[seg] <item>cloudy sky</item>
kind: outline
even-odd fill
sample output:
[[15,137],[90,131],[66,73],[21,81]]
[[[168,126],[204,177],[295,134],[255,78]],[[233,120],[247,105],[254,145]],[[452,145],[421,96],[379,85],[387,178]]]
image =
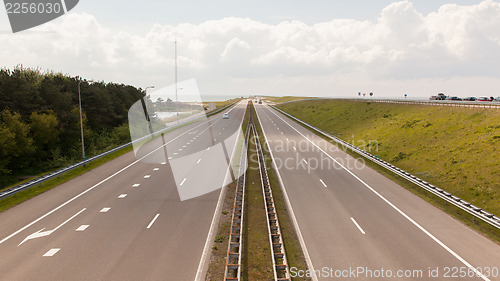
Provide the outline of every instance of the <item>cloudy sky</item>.
[[247,95],[252,94],[275,95],[335,96],[352,96],[360,92],[373,92],[380,97],[402,97],[405,92],[411,97],[424,97],[441,92],[461,96],[500,96],[500,2],[489,0],[429,0],[409,1],[363,0],[347,1],[317,0],[231,1],[223,0],[205,1],[201,0],[167,1],[81,0],[76,8],[61,18],[33,29],[12,34],[4,7],[0,11],[0,67],[11,68],[19,64],[103,81],[129,84],[143,88],[152,84],[160,88],[174,83],[174,40],[178,42],[178,66],[179,80],[195,78],[202,95]]

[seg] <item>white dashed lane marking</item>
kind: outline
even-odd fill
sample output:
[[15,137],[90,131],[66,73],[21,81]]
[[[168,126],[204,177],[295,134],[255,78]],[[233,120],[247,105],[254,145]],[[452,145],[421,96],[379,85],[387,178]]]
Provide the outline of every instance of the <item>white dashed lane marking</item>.
[[85,230],[90,226],[88,225],[82,225],[75,230],[79,232],[80,232]]
[[324,187],[328,187],[327,186],[323,181],[322,179],[319,179],[321,183],[322,183]]
[[51,257],[55,255],[56,253],[60,251],[60,248],[54,248],[52,249],[51,249],[42,256],[47,257]]
[[126,197],[128,195],[126,194],[122,194],[118,196],[118,199],[122,199]]
[[107,207],[100,210],[102,211],[99,212],[103,213],[106,213],[112,208]]

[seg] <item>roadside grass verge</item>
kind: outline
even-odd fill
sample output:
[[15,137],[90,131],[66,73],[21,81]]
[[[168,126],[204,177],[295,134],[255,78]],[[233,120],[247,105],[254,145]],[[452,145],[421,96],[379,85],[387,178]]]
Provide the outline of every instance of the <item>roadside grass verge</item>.
[[102,165],[127,153],[133,150],[132,146],[130,146],[117,151],[103,157],[83,166],[74,169],[61,175],[61,176],[48,180],[37,185],[22,191],[0,200],[0,212],[2,212],[17,205],[34,197],[51,189],[72,179],[85,173]]
[[[272,159],[266,143],[262,129],[257,119],[255,110],[252,105],[252,112],[256,129],[259,135],[259,141],[263,150],[267,168],[270,186],[271,186],[276,210],[281,230],[283,242],[289,267],[289,268],[294,267],[304,270],[308,268],[303,251],[301,246],[290,215],[288,211],[281,184],[273,167],[272,163]],[[296,277],[292,280],[298,280],[302,281],[311,280],[311,278],[305,277]]]
[[224,280],[227,254],[229,241],[233,207],[236,185],[235,183],[232,183],[227,186],[225,193],[224,201],[219,220],[217,228],[217,233],[214,240],[214,244],[212,248],[207,275],[205,280],[215,281],[218,280]]
[[[254,141],[249,141],[248,155],[249,163],[246,177],[245,204],[244,214],[245,220],[243,227],[242,270],[241,279],[249,281],[256,280],[273,280],[274,276],[273,271],[273,265],[268,232],[265,205],[263,195],[258,161],[256,161],[257,157],[256,147]],[[252,131],[250,134],[250,140],[254,138]]]
[[[388,104],[337,100],[324,100],[319,103],[315,101],[307,101],[281,105],[279,108],[312,125],[324,130],[389,162],[459,197],[496,215],[500,214],[500,151],[498,147],[500,143],[500,111],[495,109],[487,109],[417,105]],[[500,243],[500,231],[454,206],[438,198],[410,182],[390,172],[374,163],[367,161],[368,165],[439,208],[496,241]],[[359,158],[357,153],[347,150],[349,154]]]
[[264,99],[274,103],[277,104],[286,102],[295,101],[306,99],[310,99],[312,97],[303,97],[289,96],[277,97],[265,96]]

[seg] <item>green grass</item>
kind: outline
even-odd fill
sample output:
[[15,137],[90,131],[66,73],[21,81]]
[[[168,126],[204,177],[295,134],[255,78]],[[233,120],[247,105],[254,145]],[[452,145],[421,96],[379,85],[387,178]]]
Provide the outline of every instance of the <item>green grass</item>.
[[[267,223],[264,199],[262,192],[261,181],[258,162],[250,159],[257,159],[255,142],[249,141],[248,157],[249,161],[246,177],[245,198],[245,207],[243,232],[242,280],[273,280],[273,275],[272,260]],[[253,133],[251,133],[249,138],[253,139]]]
[[[275,207],[279,222],[284,246],[286,253],[287,260],[289,268],[294,267],[302,269],[308,269],[304,254],[299,241],[290,215],[288,212],[287,206],[282,189],[281,185],[275,170],[272,167],[272,158],[265,143],[265,139],[260,124],[258,124],[258,119],[255,117],[256,129],[259,135],[259,141],[263,150],[263,153],[266,160],[266,166],[268,173],[269,183],[272,188],[273,197],[275,202]],[[311,278],[305,277],[296,277],[292,280],[298,280],[302,281],[311,280]],[[252,107],[253,116],[256,116],[254,108]]]
[[236,184],[232,182],[226,189],[221,215],[219,219],[217,230],[217,234],[214,240],[214,244],[212,248],[211,255],[206,280],[224,280],[226,261],[232,217],[232,214]]
[[224,101],[217,101],[203,102],[204,107],[205,106],[208,106],[209,103],[215,103],[216,107],[216,110],[228,105],[232,103],[233,103],[237,102],[241,100],[241,98],[233,98],[235,99],[231,99]]
[[366,150],[395,165],[462,198],[495,214],[500,215],[500,111],[496,109],[489,109],[446,107],[419,105],[384,104],[374,103],[334,100],[307,101],[281,105],[281,109],[348,142]]
[[277,104],[286,102],[295,101],[306,99],[308,99],[311,97],[304,97],[288,96],[284,96],[282,97],[264,97],[263,99]]
[[132,151],[132,146],[130,146],[117,151],[112,153],[85,165],[85,167],[82,166],[74,169],[60,176],[46,181],[40,184],[19,192],[15,194],[0,200],[0,212],[2,212],[17,205],[34,197],[55,187],[68,181],[93,169],[98,167],[122,155]]

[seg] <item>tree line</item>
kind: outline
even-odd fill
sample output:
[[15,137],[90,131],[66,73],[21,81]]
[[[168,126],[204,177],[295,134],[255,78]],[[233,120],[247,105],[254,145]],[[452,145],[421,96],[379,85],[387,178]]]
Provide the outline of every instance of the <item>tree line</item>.
[[80,83],[85,149],[86,155],[92,156],[116,146],[130,141],[127,119],[130,106],[144,95],[142,89],[127,85],[101,82],[90,83],[78,77],[71,77],[60,73],[48,72],[43,73],[37,69],[29,69],[18,66],[12,70],[0,69],[0,188],[13,183],[20,178],[55,169],[81,160],[80,113],[78,103],[78,84]]

